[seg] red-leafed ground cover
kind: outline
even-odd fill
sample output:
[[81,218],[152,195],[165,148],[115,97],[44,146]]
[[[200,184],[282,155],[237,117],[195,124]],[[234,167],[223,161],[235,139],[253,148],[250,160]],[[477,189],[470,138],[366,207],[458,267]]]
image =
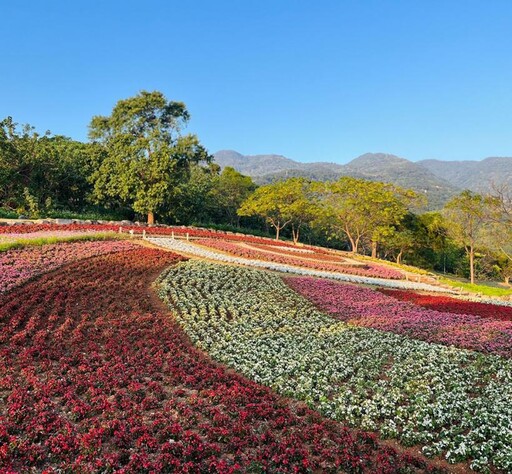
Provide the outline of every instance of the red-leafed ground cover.
[[169,252],[142,248],[115,253],[75,262],[0,296],[0,472],[192,472],[196,473],[261,472],[416,472],[429,470],[425,463],[378,444],[374,435],[351,431],[298,404],[278,397],[268,389],[251,382],[214,363],[191,345],[149,287],[161,269],[181,259]]
[[406,301],[422,307],[438,311],[448,312],[458,314],[466,314],[477,315],[482,317],[506,321],[512,321],[512,307],[487,303],[467,301],[447,296],[432,295],[419,293],[411,291],[384,289],[379,289],[379,291],[387,295],[402,301]]

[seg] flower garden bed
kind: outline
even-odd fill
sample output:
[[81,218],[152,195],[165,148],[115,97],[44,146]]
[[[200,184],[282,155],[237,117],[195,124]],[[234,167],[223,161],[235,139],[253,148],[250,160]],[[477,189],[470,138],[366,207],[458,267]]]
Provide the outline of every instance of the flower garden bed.
[[199,246],[182,240],[165,238],[155,238],[151,237],[147,240],[157,246],[165,248],[181,253],[207,259],[231,264],[247,266],[285,273],[334,279],[340,281],[385,287],[425,291],[452,292],[452,290],[424,283],[400,280],[388,280],[380,278],[367,277],[337,272],[331,272],[266,261],[255,259],[250,259],[227,254],[203,246]]
[[290,278],[286,280],[290,287],[314,303],[317,307],[341,320],[357,326],[363,326],[404,335],[418,339],[508,357],[512,357],[512,322],[495,320],[472,314],[458,314],[427,309],[408,302],[401,301],[373,289],[326,280],[310,278]]
[[458,314],[469,314],[497,320],[512,321],[512,307],[508,305],[470,301],[466,301],[462,299],[445,296],[425,294],[409,291],[379,289],[382,293],[402,301],[406,301],[422,307],[437,311],[448,312]]

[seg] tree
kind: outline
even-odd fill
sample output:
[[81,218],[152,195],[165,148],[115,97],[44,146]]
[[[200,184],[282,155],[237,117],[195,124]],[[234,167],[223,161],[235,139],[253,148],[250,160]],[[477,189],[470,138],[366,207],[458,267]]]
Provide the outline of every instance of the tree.
[[172,191],[172,200],[175,204],[173,207],[166,210],[166,216],[179,223],[187,225],[201,223],[205,224],[210,222],[216,211],[216,202],[211,199],[211,193],[214,188],[216,179],[218,178],[219,168],[217,164],[212,163],[207,166],[202,166],[194,163],[191,167],[188,178],[176,186]]
[[[377,237],[382,249],[383,249],[385,258],[391,257],[395,260],[397,264],[400,264],[405,256],[411,253],[419,247],[424,244],[425,238],[423,234],[423,229],[417,216],[410,211],[402,220],[399,225],[383,227],[379,227],[377,231],[378,235]],[[373,236],[375,239],[375,231]]]
[[493,223],[491,231],[493,235],[492,243],[495,250],[512,262],[512,193],[511,186],[507,183],[503,183],[499,185],[493,184],[491,197],[494,207],[491,215],[491,219]]
[[312,222],[318,214],[318,209],[316,193],[314,191],[314,185],[309,180],[299,177],[287,179],[284,183],[284,190],[288,204],[287,212],[291,221],[292,233],[292,237],[294,244],[298,243],[301,231],[304,226]]
[[362,242],[374,240],[382,233],[383,228],[399,224],[408,211],[408,205],[417,195],[413,192],[388,184],[349,177],[342,177],[338,181],[317,185],[323,210],[322,214],[324,225],[328,225],[335,232],[341,232],[346,235],[350,243],[352,252],[358,253]]
[[220,221],[226,221],[232,225],[239,225],[239,216],[237,212],[243,202],[255,191],[256,187],[251,177],[243,175],[231,167],[225,167],[220,175],[214,179],[209,198],[215,203]]
[[300,229],[310,214],[309,210],[311,205],[307,192],[308,182],[301,178],[292,178],[290,179],[259,187],[254,193],[247,198],[238,211],[239,216],[251,216],[256,215],[264,218],[276,230],[276,240],[279,240],[280,231],[293,222],[294,228],[294,242],[298,241]]
[[496,205],[495,198],[483,196],[467,190],[451,199],[445,206],[444,213],[449,223],[448,230],[449,234],[459,245],[463,246],[469,259],[470,275],[471,284],[475,282],[475,251],[478,246],[483,244],[485,240],[486,231],[491,221],[492,215],[492,211]]
[[103,145],[106,151],[106,157],[93,176],[95,198],[99,203],[114,198],[133,207],[135,212],[147,214],[149,224],[153,223],[155,213],[162,211],[171,204],[172,189],[187,177],[191,164],[212,159],[193,134],[181,135],[182,128],[189,121],[189,114],[183,102],[168,101],[162,93],[157,91],[151,92],[143,91],[134,97],[118,101],[110,116],[94,116],[89,127],[89,137]]

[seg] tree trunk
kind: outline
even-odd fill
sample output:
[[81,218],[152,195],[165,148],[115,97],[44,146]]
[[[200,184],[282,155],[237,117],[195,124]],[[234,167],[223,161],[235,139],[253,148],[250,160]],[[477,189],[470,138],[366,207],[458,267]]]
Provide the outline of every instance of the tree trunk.
[[276,231],[276,235],[275,240],[278,241],[279,239],[280,230],[280,226],[275,226]]
[[474,284],[475,280],[474,263],[474,250],[471,246],[469,254],[470,264],[470,280],[471,284]]
[[358,254],[358,252],[360,239],[359,237],[354,240],[353,253]]
[[371,244],[371,257],[373,258],[377,258],[378,241],[372,241]]
[[151,225],[154,224],[154,212],[149,210],[147,218],[147,223]]
[[396,258],[396,262],[397,264],[401,264],[401,260],[403,252],[402,251],[400,252],[399,253]]
[[300,228],[298,227],[297,226],[296,230],[294,226],[292,226],[292,236],[294,244],[295,245],[297,245],[299,240],[299,236]]
[[504,283],[508,285],[509,285],[510,278],[511,277],[507,276],[505,277],[504,278]]

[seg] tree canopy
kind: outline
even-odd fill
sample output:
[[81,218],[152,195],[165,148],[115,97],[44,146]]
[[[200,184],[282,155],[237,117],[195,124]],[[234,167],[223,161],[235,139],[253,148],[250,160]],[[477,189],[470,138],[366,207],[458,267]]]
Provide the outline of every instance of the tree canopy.
[[487,227],[491,221],[492,212],[496,207],[496,202],[495,198],[478,194],[466,190],[448,202],[445,207],[445,215],[450,224],[448,230],[451,237],[458,243],[464,247],[469,258],[470,270],[470,279],[471,283],[475,283],[475,265],[474,261],[476,248],[484,243]]
[[385,228],[399,223],[408,212],[408,205],[417,195],[413,192],[388,184],[349,177],[343,177],[335,182],[320,183],[317,187],[322,210],[321,217],[321,224],[336,234],[340,232],[346,235],[350,243],[352,252],[358,253],[361,244],[366,243],[379,238],[379,234]]
[[295,241],[298,240],[299,230],[302,225],[309,217],[311,209],[312,203],[308,194],[309,182],[302,178],[292,178],[285,181],[279,181],[275,183],[259,187],[242,205],[238,211],[239,216],[251,216],[256,215],[263,218],[275,229],[276,235],[276,240],[279,240],[281,230],[290,224],[293,224]]
[[188,176],[191,164],[210,160],[210,156],[194,134],[181,135],[181,131],[189,119],[189,114],[183,102],[168,101],[162,93],[157,91],[151,92],[143,91],[137,95],[117,102],[110,116],[95,116],[91,121],[89,129],[89,137],[103,146],[106,152],[106,156],[92,178],[94,185],[94,196],[99,203],[114,198],[133,207],[134,211],[147,214],[149,223],[153,223],[155,213],[164,211],[166,206],[171,206],[172,189]]

